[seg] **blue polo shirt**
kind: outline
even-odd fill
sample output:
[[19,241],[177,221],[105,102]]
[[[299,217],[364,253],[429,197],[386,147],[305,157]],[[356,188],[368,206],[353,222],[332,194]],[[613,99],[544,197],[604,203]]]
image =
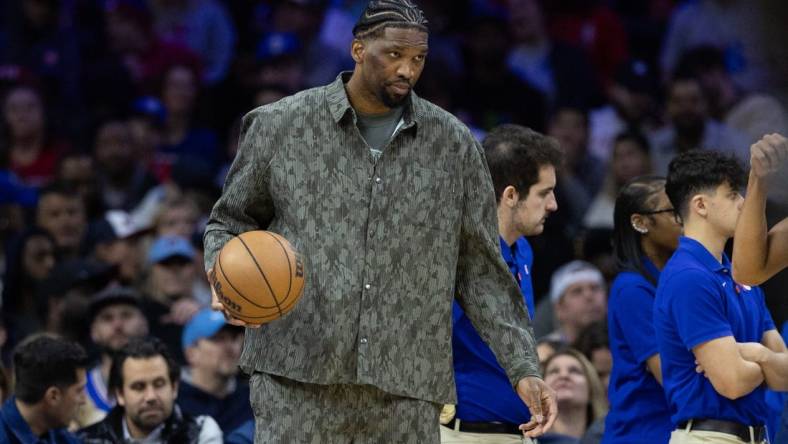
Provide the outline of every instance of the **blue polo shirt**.
[[737,342],[761,342],[764,332],[776,328],[765,305],[763,293],[759,288],[738,285],[732,280],[730,261],[724,255],[722,263],[718,262],[704,246],[694,239],[681,236],[678,248],[665,267],[659,280],[654,311],[654,323],[662,366],[664,386],[671,412],[673,426],[690,419],[703,418],[733,421],[748,425],[762,425],[769,414],[763,385],[737,400],[730,400],[717,393],[708,379],[695,371],[695,358],[691,348],[720,337],[733,336]]
[[[668,441],[673,428],[670,421],[670,413],[663,389],[647,368],[646,361],[658,352],[653,323],[653,307],[656,288],[645,276],[636,271],[622,271],[615,279],[611,287],[608,306],[608,333],[613,365],[608,388],[610,407],[605,423],[605,432],[602,442],[606,444],[621,443],[663,443]],[[643,258],[643,264],[646,270],[655,280],[659,278],[660,272],[649,259]]]
[[[504,370],[498,363],[493,353],[476,331],[470,321],[455,301],[453,308],[453,358],[458,400],[456,417],[462,420],[474,422],[506,422],[519,425],[530,420],[530,413],[521,399],[514,390]],[[531,248],[525,237],[520,237],[511,248],[504,240],[500,238],[502,254],[512,273],[519,283],[530,317],[534,312],[533,292],[530,275],[533,257]]]
[[50,430],[44,437],[36,437],[29,426],[21,415],[15,404],[15,397],[11,397],[3,404],[0,413],[0,443],[5,444],[79,444],[80,442],[76,437],[65,429]]

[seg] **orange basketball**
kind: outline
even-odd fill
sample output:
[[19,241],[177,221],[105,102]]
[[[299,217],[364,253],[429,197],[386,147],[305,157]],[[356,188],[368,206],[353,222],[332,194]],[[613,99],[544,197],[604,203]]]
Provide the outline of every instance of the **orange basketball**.
[[244,233],[227,242],[217,256],[212,272],[214,290],[226,309],[232,316],[251,324],[262,324],[280,318],[294,308],[302,294],[304,283],[304,272],[303,263],[299,255],[288,241],[280,235],[267,231],[259,230]]

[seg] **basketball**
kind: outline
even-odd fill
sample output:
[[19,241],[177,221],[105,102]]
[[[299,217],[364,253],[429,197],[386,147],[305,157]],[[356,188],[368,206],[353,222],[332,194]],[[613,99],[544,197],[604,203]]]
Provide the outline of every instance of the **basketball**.
[[303,292],[304,280],[304,272],[303,263],[299,255],[288,241],[280,235],[267,231],[259,230],[247,232],[235,237],[225,244],[216,259],[212,272],[212,279],[215,292],[227,311],[234,317],[251,324],[263,324],[280,318],[295,307]]

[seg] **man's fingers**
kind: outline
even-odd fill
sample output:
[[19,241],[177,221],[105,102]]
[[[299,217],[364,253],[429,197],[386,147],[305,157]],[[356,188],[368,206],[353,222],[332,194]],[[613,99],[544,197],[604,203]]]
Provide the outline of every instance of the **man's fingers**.
[[558,413],[558,409],[556,397],[554,392],[551,390],[545,393],[546,394],[545,403],[547,407],[545,422],[543,425],[543,432],[546,432],[550,430],[557,418]]

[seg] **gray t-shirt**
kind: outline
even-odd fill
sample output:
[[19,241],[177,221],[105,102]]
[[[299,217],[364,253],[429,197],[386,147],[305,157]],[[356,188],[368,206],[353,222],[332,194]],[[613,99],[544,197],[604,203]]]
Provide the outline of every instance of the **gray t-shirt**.
[[391,138],[396,128],[402,117],[404,107],[398,107],[385,114],[379,115],[367,115],[358,113],[357,118],[357,125],[362,136],[370,148],[373,157],[377,160],[382,153],[383,149]]

